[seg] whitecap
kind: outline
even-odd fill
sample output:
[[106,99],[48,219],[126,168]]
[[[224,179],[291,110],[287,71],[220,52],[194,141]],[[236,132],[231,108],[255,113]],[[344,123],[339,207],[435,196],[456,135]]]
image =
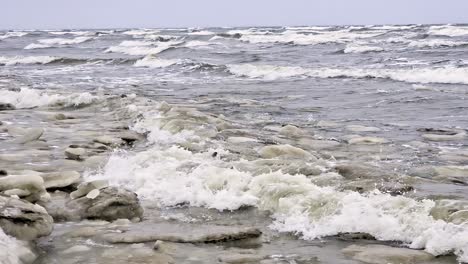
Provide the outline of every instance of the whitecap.
[[30,44],[23,48],[26,49],[40,49],[53,47],[53,46],[42,44],[30,43],[32,44]]
[[233,74],[241,77],[245,77],[257,79],[272,80],[295,77],[333,78],[341,77],[358,78],[382,78],[413,83],[437,83],[460,84],[468,84],[468,68],[445,67],[435,68],[392,69],[370,68],[364,68],[360,69],[352,68],[304,68],[296,66],[280,66],[264,65],[238,64],[236,65],[228,65],[228,70]]
[[163,68],[171,66],[181,62],[181,60],[175,59],[163,59],[157,58],[153,56],[147,56],[142,59],[136,61],[134,65],[134,66],[139,67],[159,68]]
[[209,31],[195,31],[193,32],[189,32],[188,35],[202,36],[213,35],[216,33]]
[[468,42],[456,41],[447,40],[441,39],[425,39],[427,40],[422,40],[412,41],[407,45],[410,47],[421,48],[428,47],[432,48],[443,47],[454,47],[468,45]]
[[130,46],[128,41],[124,41],[117,46],[111,46],[103,52],[109,53],[113,52],[122,53],[129,55],[139,56],[143,56],[151,54],[157,54],[170,48],[174,46],[182,43],[181,41],[177,41],[159,42],[152,44],[146,44],[149,42],[132,42],[136,46]]
[[44,39],[38,40],[39,43],[47,45],[70,45],[82,43],[90,40],[94,38],[90,37],[75,37],[77,38],[70,39],[62,38],[58,38]]
[[59,57],[47,56],[22,56],[8,57],[0,56],[0,65],[11,66],[11,65],[26,64],[46,64],[60,59]]
[[2,103],[9,103],[13,105],[17,108],[28,108],[46,106],[53,106],[57,105],[66,106],[76,106],[90,104],[97,101],[99,98],[88,93],[75,93],[67,95],[55,94],[50,94],[45,91],[38,90],[36,89],[22,88],[18,91],[2,90],[0,92],[0,99]]
[[434,35],[456,37],[468,35],[468,27],[464,26],[442,25],[444,26],[432,26],[428,29],[428,33],[432,35]]

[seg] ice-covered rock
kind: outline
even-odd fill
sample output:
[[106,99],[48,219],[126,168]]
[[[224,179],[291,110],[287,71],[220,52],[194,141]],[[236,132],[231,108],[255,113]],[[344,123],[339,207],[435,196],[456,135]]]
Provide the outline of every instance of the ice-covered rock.
[[0,196],[0,226],[4,231],[7,234],[23,240],[33,240],[39,237],[48,235],[52,232],[53,224],[53,219],[44,208],[39,205],[22,200],[3,196]]

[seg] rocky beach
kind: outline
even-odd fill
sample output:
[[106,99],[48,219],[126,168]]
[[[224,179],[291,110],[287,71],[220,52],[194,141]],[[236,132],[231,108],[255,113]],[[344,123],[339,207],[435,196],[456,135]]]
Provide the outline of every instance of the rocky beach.
[[12,31],[0,33],[0,218],[0,264],[148,263],[283,263],[298,264],[321,263],[441,263],[468,263],[468,111],[466,105],[468,90],[468,28],[462,25],[257,28],[69,30],[65,31]]

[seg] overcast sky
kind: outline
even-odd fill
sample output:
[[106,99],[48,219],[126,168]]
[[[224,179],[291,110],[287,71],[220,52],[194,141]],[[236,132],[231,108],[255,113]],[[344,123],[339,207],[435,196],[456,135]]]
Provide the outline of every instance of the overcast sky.
[[468,0],[172,0],[168,1],[156,0],[1,0],[0,28],[5,29],[89,28],[166,27],[244,26],[318,25],[367,24],[385,24],[468,23]]

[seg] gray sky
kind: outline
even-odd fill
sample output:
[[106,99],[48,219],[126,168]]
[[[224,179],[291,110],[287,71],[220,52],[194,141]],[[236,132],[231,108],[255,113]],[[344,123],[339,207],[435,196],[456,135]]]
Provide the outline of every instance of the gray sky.
[[370,24],[407,24],[414,23],[418,24],[437,23],[468,23],[468,0],[172,0],[168,1],[156,0],[3,0],[1,4],[0,28],[5,29],[90,28],[161,27],[195,27],[218,26],[260,26],[289,25]]

